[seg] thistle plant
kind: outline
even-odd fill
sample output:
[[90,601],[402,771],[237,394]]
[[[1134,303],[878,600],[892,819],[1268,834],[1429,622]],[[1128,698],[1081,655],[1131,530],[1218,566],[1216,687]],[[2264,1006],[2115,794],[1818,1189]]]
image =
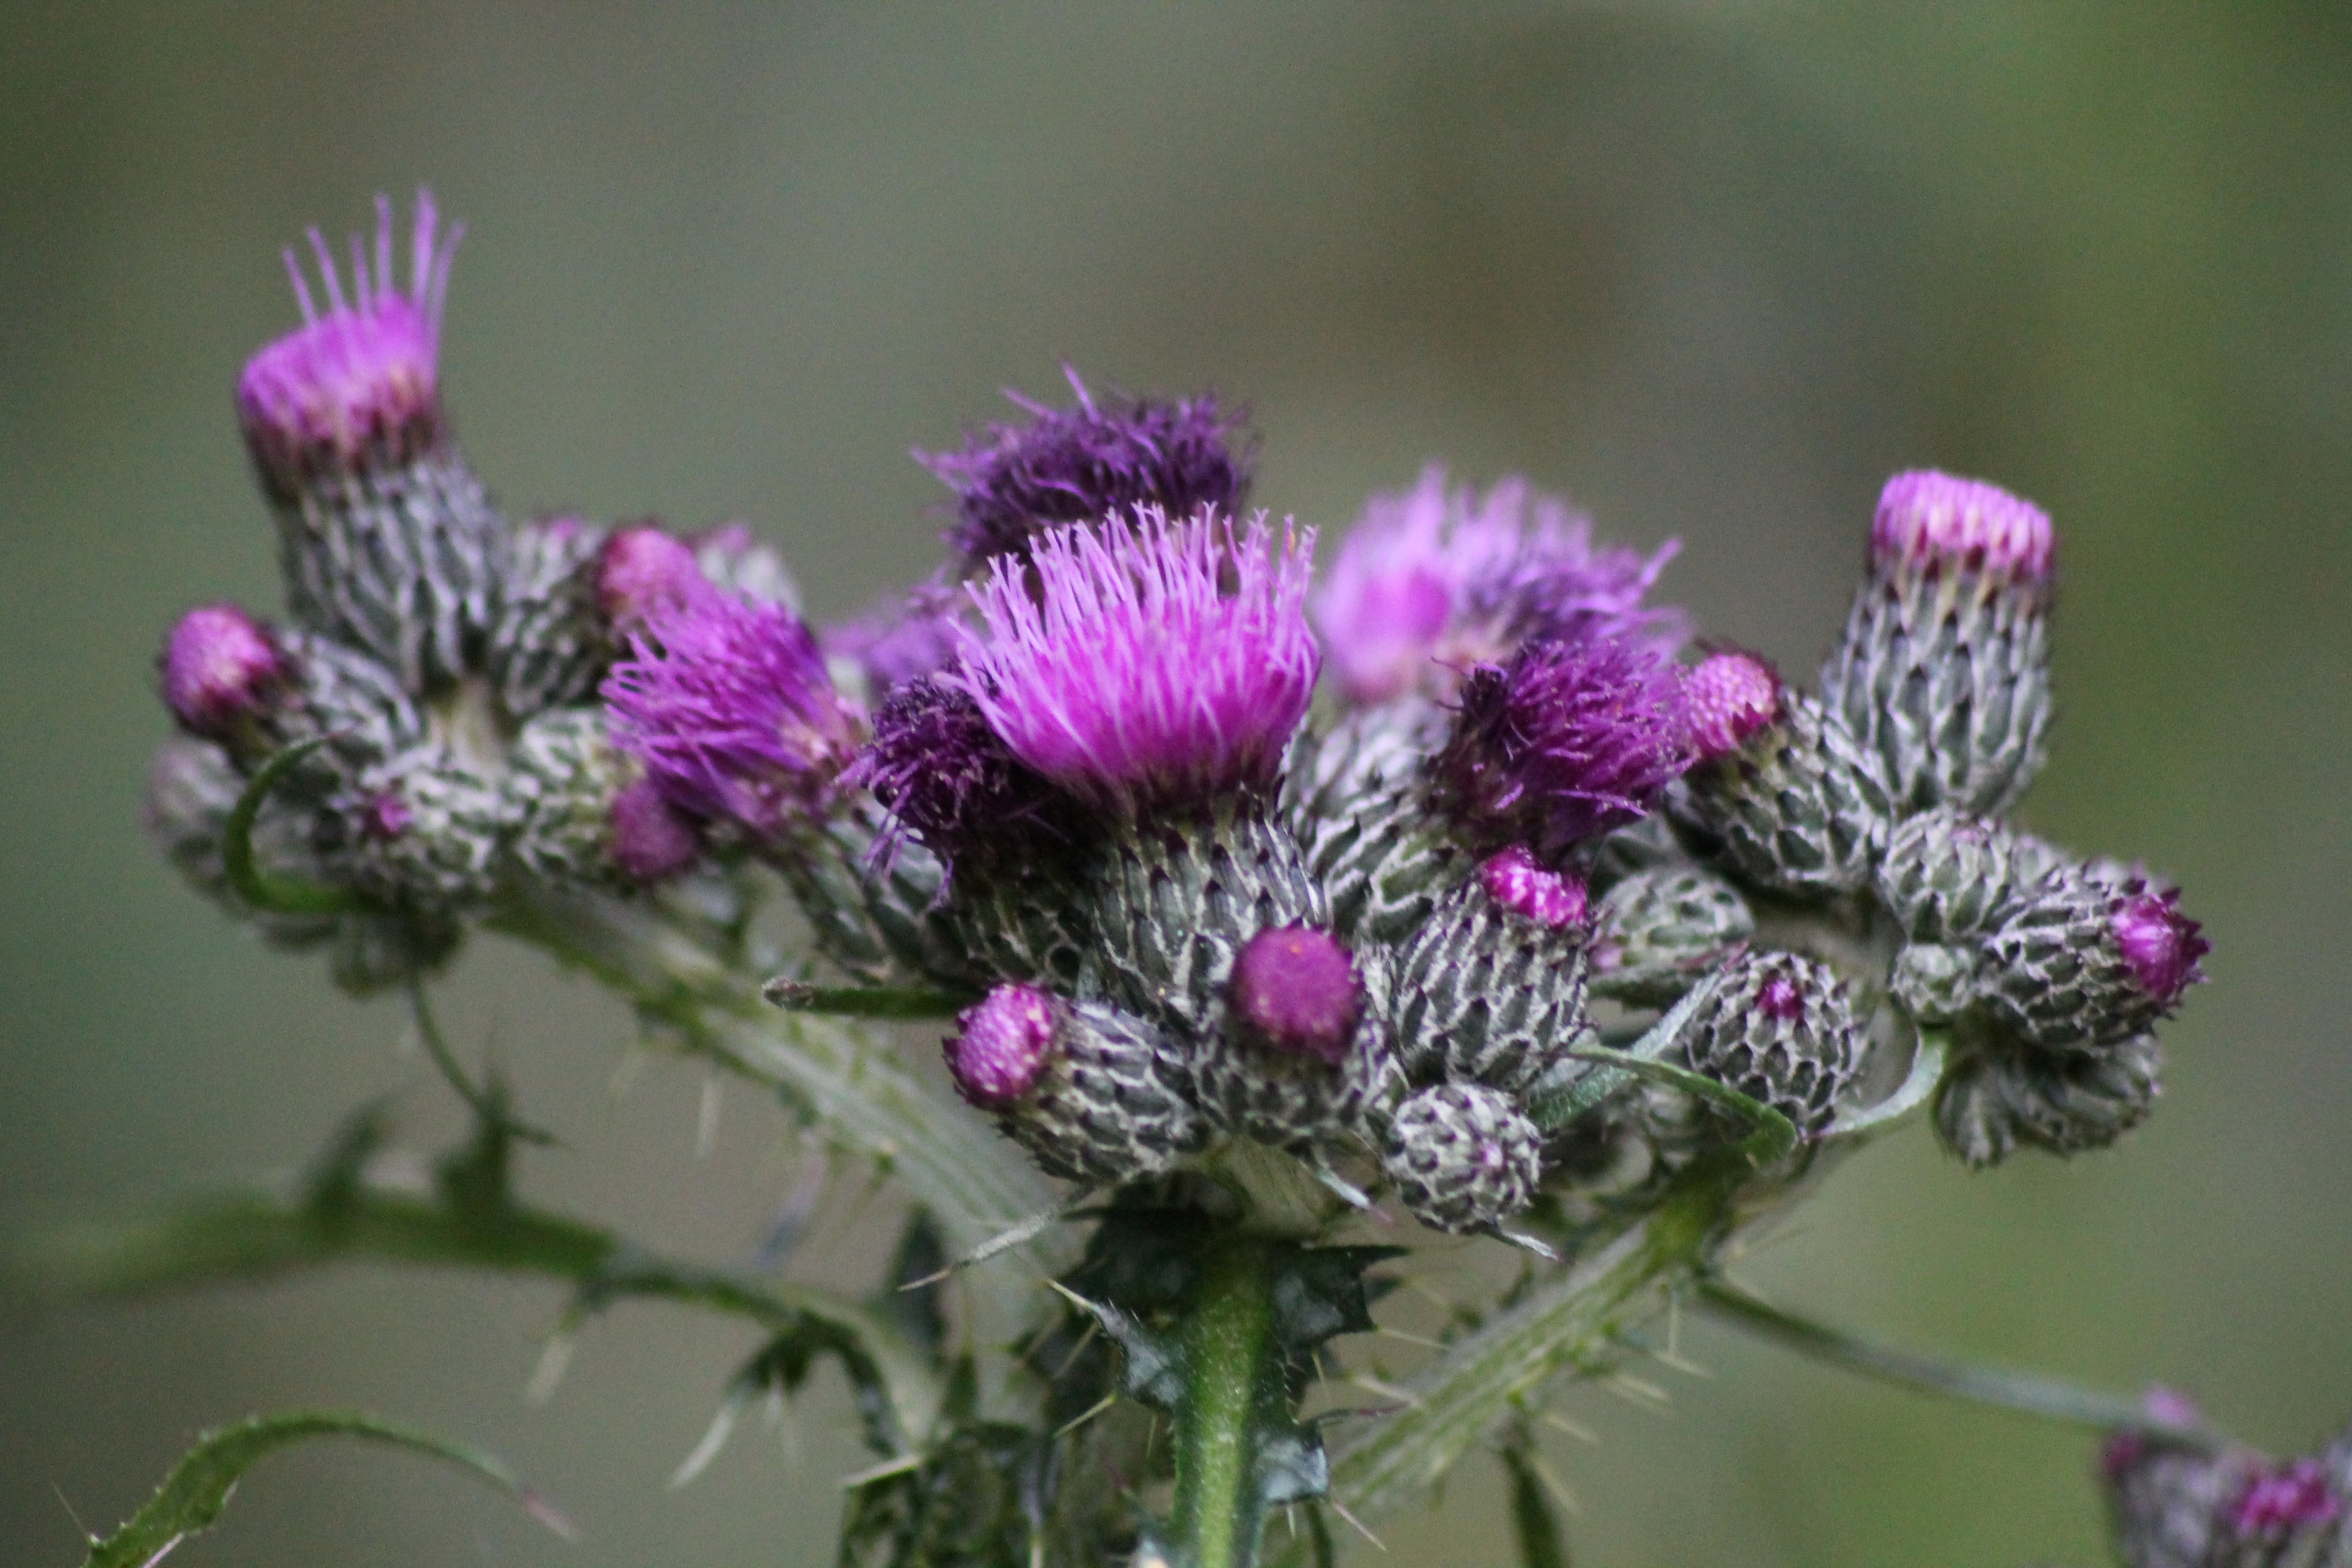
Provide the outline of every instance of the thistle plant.
[[[2055,532],[2038,507],[1990,484],[1923,470],[1887,482],[1853,611],[1811,689],[1738,648],[1691,652],[1691,618],[1652,598],[1674,553],[1597,542],[1590,522],[1515,479],[1478,490],[1433,468],[1339,539],[1245,508],[1254,451],[1242,414],[1214,400],[1074,395],[921,458],[951,491],[939,569],[855,623],[813,628],[780,556],[745,532],[506,518],[454,443],[436,358],[455,241],[422,196],[404,247],[388,203],[345,271],[314,233],[315,279],[289,258],[305,323],[246,366],[236,406],[282,551],[284,621],[220,604],[190,610],[166,639],[160,684],[172,720],[148,798],[155,840],[194,887],[277,947],[322,952],[349,992],[400,991],[476,1127],[428,1196],[378,1184],[382,1112],[355,1117],[301,1192],[201,1207],[26,1254],[54,1282],[128,1290],[373,1256],[550,1274],[573,1285],[565,1330],[621,1297],[654,1294],[754,1319],[771,1337],[727,1386],[704,1464],[744,1407],[838,1361],[875,1462],[847,1481],[839,1561],[908,1565],[1322,1562],[1479,1450],[1503,1456],[1528,1562],[1563,1562],[1531,1433],[1558,1386],[1644,1355],[1649,1324],[1677,1301],[1864,1373],[2115,1430],[2104,1464],[2127,1563],[2347,1563],[2345,1456],[2277,1462],[2229,1442],[2177,1397],[2134,1401],[1886,1349],[1761,1303],[1727,1274],[1740,1235],[1790,1210],[1843,1156],[1916,1116],[1968,1166],[2106,1148],[2155,1108],[2158,1029],[2198,980],[2206,942],[2161,878],[2045,843],[2008,819],[2047,753]],[[624,998],[653,1041],[766,1086],[813,1136],[897,1181],[913,1213],[871,1300],[814,1289],[783,1269],[693,1266],[517,1202],[508,1167],[543,1131],[434,1028],[429,988],[478,934],[525,942]],[[1489,1252],[1491,1293],[1451,1302],[1417,1366],[1372,1378],[1367,1347],[1438,1232]],[[92,1560],[126,1563],[208,1521],[225,1492],[179,1479]],[[229,1432],[190,1459],[200,1480],[310,1430],[397,1431],[314,1415]]]

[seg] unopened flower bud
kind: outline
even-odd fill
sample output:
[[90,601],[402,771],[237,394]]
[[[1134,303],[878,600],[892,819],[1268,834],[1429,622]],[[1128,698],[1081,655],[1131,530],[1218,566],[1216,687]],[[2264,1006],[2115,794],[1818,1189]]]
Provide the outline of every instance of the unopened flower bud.
[[2106,1147],[2148,1117],[2158,1095],[2162,1052],[2154,1036],[2142,1036],[2092,1050],[2042,1051],[2003,1037],[1974,1042],[1947,1071],[1934,1101],[1934,1122],[1944,1145],[1974,1170],[1998,1163],[2024,1143],[2063,1156]]
[[1381,1151],[1382,1169],[1402,1204],[1422,1223],[1449,1233],[1486,1230],[1515,1215],[1532,1200],[1542,1176],[1542,1137],[1533,1124],[1505,1094],[1475,1084],[1446,1083],[1409,1095],[1397,1108],[1385,1130]]
[[1369,1016],[1364,984],[1354,956],[1325,930],[1292,923],[1259,931],[1239,947],[1224,986],[1224,1005],[1195,1046],[1192,1066],[1199,1104],[1212,1125],[1279,1146],[1302,1149],[1354,1134],[1368,1119],[1382,1113],[1396,1092],[1395,1058],[1378,1019]]
[[1400,1059],[1412,1082],[1476,1082],[1510,1093],[1521,1092],[1562,1062],[1590,1031],[1585,1013],[1585,893],[1574,879],[1541,868],[1520,847],[1490,857],[1474,876],[1447,894],[1398,956],[1390,1005]]
[[1942,1024],[1953,1021],[1974,998],[1979,957],[1974,949],[1924,942],[1909,943],[1899,952],[1889,978],[1889,990],[1898,1003],[1919,1023]]
[[1999,914],[2011,893],[2015,874],[2014,836],[1999,824],[1967,816],[1949,807],[1936,807],[1909,817],[1893,830],[1877,873],[1876,887],[1881,901],[1910,937],[1927,942],[1960,942],[1977,936]]
[[[1771,722],[1750,724],[1738,744],[1698,762],[1667,794],[1667,808],[1717,861],[1751,883],[1774,891],[1815,898],[1850,892],[1866,884],[1894,816],[1879,759],[1857,742],[1843,722],[1809,695],[1782,689]],[[1727,739],[1740,727],[1727,722],[1718,736]],[[1741,709],[1751,720],[1760,704]]]
[[516,863],[535,879],[553,883],[580,882],[625,889],[665,879],[690,867],[702,850],[698,826],[663,797],[631,758],[609,742],[600,709],[573,707],[543,713],[524,725],[512,746],[509,772],[501,783],[512,831],[510,849]]
[[1933,472],[1897,474],[1885,488],[1873,528],[1870,573],[1822,678],[1826,701],[1885,762],[1897,805],[1906,811],[1945,803],[1971,815],[2000,815],[2017,801],[2042,763],[2050,718],[2046,615],[2053,573],[2054,540],[2049,519],[2039,508],[1989,484]]
[[1985,994],[1991,1008],[2032,1046],[2084,1050],[2143,1033],[2174,1010],[2188,988],[2203,978],[2198,961],[2210,950],[2198,923],[2179,911],[2177,891],[2154,888],[2137,875],[2113,880],[2088,867],[2054,873],[2021,895],[1986,941]]
[[604,530],[574,517],[549,517],[523,523],[514,530],[499,622],[491,634],[488,659],[491,679],[508,715],[519,723],[551,710],[590,701],[615,649],[597,599],[596,568],[608,539]]
[[496,784],[482,778],[441,746],[425,743],[362,772],[341,798],[328,824],[326,855],[350,886],[380,901],[421,909],[455,910],[486,898],[496,882],[499,852],[510,825],[510,803]]
[[1753,734],[1779,721],[1782,687],[1776,671],[1760,658],[1740,651],[1727,651],[1709,656],[1685,678],[1685,696],[1688,709],[1694,753],[1699,761],[1712,760],[1740,749]]
[[1685,1065],[1782,1113],[1804,1134],[1819,1132],[1834,1115],[1834,1101],[1860,1068],[1860,1031],[1846,986],[1827,965],[1795,953],[1751,952],[1731,962],[1708,1004],[1679,1043]]
[[1107,1185],[1156,1173],[1202,1145],[1204,1131],[1181,1089],[1181,1068],[1165,1037],[1141,1021],[1100,1004],[1070,1002],[1034,986],[1002,984],[958,1018],[958,1032],[944,1043],[950,1076],[965,1100],[994,1115],[1002,1131],[1023,1144],[1050,1174]]
[[252,736],[268,725],[290,693],[289,661],[275,635],[239,606],[224,603],[200,606],[186,613],[173,628],[159,663],[164,701],[182,726],[193,735],[236,745],[239,751],[250,751]]
[[1756,920],[1745,898],[1726,879],[1697,866],[1666,863],[1621,878],[1601,900],[1595,923],[1591,984],[1594,994],[1634,1006],[1667,1005],[1685,993],[1729,950],[1753,935]]
[[[2102,1450],[2100,1463],[2117,1559],[2127,1568],[2222,1568],[2237,1562],[2227,1553],[2228,1507],[2252,1480],[2257,1461],[2242,1452],[2214,1454],[2185,1442],[2135,1431],[2112,1436]],[[2195,1407],[2180,1396],[2162,1389],[2149,1394],[2149,1411],[2177,1420],[2195,1420]]]
[[245,435],[278,521],[289,605],[299,625],[347,642],[386,664],[414,695],[439,689],[478,667],[493,623],[508,544],[505,527],[448,437],[437,385],[438,333],[455,235],[441,240],[431,199],[420,194],[407,289],[394,281],[392,205],[382,199],[373,256],[355,244],[350,292],[317,231],[310,235],[328,302],[321,311],[288,253],[306,324],[253,356],[239,379],[236,398]]
[[617,529],[605,539],[596,556],[593,577],[596,605],[618,640],[642,628],[657,614],[689,610],[707,597],[711,589],[694,551],[685,542],[649,521]]

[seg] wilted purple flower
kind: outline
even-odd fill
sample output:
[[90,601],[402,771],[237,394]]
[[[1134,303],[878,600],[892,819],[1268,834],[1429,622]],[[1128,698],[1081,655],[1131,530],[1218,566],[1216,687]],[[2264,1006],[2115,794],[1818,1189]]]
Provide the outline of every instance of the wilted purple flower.
[[953,1083],[966,1101],[983,1108],[999,1108],[1018,1100],[1034,1086],[1048,1064],[1064,1005],[1049,994],[1028,985],[1011,984],[998,985],[981,1002],[958,1016],[958,1033],[945,1042],[945,1053]]
[[1320,658],[1301,608],[1311,570],[1313,534],[1285,528],[1277,542],[1262,517],[1244,531],[1208,511],[1177,521],[1149,506],[1094,527],[1070,527],[1040,537],[1028,562],[1002,556],[969,589],[985,629],[957,628],[967,650],[956,679],[1016,757],[1097,808],[1133,816],[1147,801],[1204,797],[1237,789],[1269,790],[1277,780],[1284,749],[1310,701]]
[[1234,1019],[1254,1041],[1275,1050],[1313,1057],[1335,1066],[1343,1060],[1355,1032],[1362,1003],[1362,984],[1349,950],[1327,932],[1304,925],[1261,931],[1240,948],[1228,982],[1228,999]]
[[320,311],[291,247],[285,257],[305,324],[253,355],[240,376],[236,394],[241,424],[262,476],[273,494],[289,498],[316,472],[350,470],[375,459],[396,464],[437,444],[444,433],[437,393],[437,347],[448,272],[462,225],[440,237],[432,196],[420,190],[410,248],[411,280],[404,293],[396,286],[393,258],[393,207],[388,198],[378,197],[379,222],[372,258],[357,235],[351,239],[352,294],[347,298],[332,255],[316,228],[308,233],[328,302]]
[[1571,847],[1643,817],[1689,760],[1688,727],[1679,677],[1667,660],[1620,639],[1530,642],[1505,665],[1480,665],[1463,681],[1454,729],[1433,763],[1441,800],[1457,822],[1479,838],[1526,844],[1540,861],[1555,864]]
[[1930,470],[1898,473],[1885,485],[1874,519],[1871,541],[1872,564],[1878,573],[1928,574],[1963,569],[1995,580],[2037,586],[2046,585],[2053,571],[2055,541],[2050,517],[2037,506],[1991,484]]
[[954,658],[957,644],[951,626],[965,600],[961,591],[934,580],[884,602],[865,614],[824,630],[823,640],[827,656],[851,660],[864,676],[870,700],[877,702],[901,684],[941,668]]
[[1736,649],[1713,654],[1687,673],[1684,685],[1695,755],[1702,761],[1723,756],[1739,749],[1751,735],[1779,720],[1781,703],[1780,680],[1770,664],[1759,658]]
[[1063,411],[1007,394],[1034,417],[1026,426],[994,425],[970,437],[961,452],[914,456],[958,493],[957,521],[947,536],[950,545],[974,567],[1001,553],[1024,552],[1038,534],[1060,524],[1093,521],[1147,503],[1180,518],[1209,506],[1231,514],[1246,494],[1252,454],[1242,413],[1223,411],[1213,395],[1192,399],[1095,399],[1072,368],[1064,367],[1079,406]]
[[950,869],[976,858],[992,862],[1029,857],[1045,843],[1065,837],[1063,797],[1047,781],[1010,752],[970,694],[947,676],[925,675],[897,688],[873,716],[871,738],[852,768],[853,781],[865,784],[890,815],[890,826],[877,848],[887,856],[900,834],[910,834]]
[[687,604],[657,604],[601,687],[613,743],[642,762],[648,779],[670,804],[696,817],[738,824],[760,839],[775,839],[820,805],[850,752],[850,722],[829,680],[813,634],[791,611],[713,591]]
[[191,733],[216,740],[233,739],[266,719],[288,693],[291,672],[287,656],[269,629],[235,604],[218,603],[189,610],[175,626],[159,661],[163,699],[176,720]]
[[1411,491],[1375,495],[1338,553],[1327,581],[1312,598],[1313,613],[1343,696],[1354,703],[1383,702],[1420,688],[1443,693],[1461,667],[1505,659],[1525,640],[1598,636],[1631,637],[1669,653],[1687,637],[1686,619],[1678,609],[1645,607],[1642,602],[1678,548],[1672,541],[1646,558],[1625,547],[1594,548],[1590,522],[1558,498],[1538,492],[1523,479],[1505,479],[1481,495],[1468,486],[1448,487],[1444,467],[1432,464]]

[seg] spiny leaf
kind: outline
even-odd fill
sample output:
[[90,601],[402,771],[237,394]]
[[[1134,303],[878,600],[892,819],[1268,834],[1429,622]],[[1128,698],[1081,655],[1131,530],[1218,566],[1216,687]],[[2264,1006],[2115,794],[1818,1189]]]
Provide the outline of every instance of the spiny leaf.
[[518,1500],[533,1517],[567,1539],[572,1533],[567,1522],[531,1492],[499,1460],[478,1451],[357,1412],[300,1411],[251,1418],[205,1435],[178,1461],[153,1498],[113,1534],[93,1542],[84,1568],[149,1568],[189,1537],[211,1526],[243,1474],[261,1459],[281,1448],[319,1436],[348,1436],[405,1449],[463,1468]]
[[1714,1105],[1749,1124],[1754,1131],[1737,1148],[1754,1166],[1767,1166],[1783,1158],[1797,1145],[1797,1129],[1785,1114],[1720,1081],[1687,1068],[1661,1061],[1648,1060],[1602,1047],[1592,1047],[1568,1053],[1576,1058],[1608,1064],[1628,1073],[1655,1079]]
[[1922,1028],[1904,1082],[1877,1104],[1840,1113],[1822,1134],[1824,1139],[1850,1137],[1891,1124],[1927,1101],[1941,1079],[1950,1047],[1950,1030],[1944,1028]]
[[[1562,1089],[1538,1094],[1528,1109],[1531,1119],[1544,1131],[1556,1131],[1631,1086],[1635,1076],[1622,1064],[1585,1073]],[[1706,977],[1618,1056],[1645,1061],[1656,1061],[1670,1049],[1721,983],[1720,970]]]

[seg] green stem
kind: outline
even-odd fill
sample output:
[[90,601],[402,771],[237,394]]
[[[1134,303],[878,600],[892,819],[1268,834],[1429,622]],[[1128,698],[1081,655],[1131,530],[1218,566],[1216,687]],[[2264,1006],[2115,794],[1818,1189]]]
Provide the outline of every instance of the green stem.
[[1256,1479],[1255,1433],[1267,1425],[1262,1406],[1267,1400],[1287,1405],[1282,1369],[1273,1363],[1273,1305],[1267,1284],[1272,1276],[1264,1243],[1236,1237],[1211,1249],[1180,1335],[1184,1383],[1175,1413],[1176,1479],[1171,1524],[1181,1568],[1246,1568],[1254,1560],[1266,1510]]
[[783,1011],[835,1016],[896,1020],[923,1020],[949,1018],[979,1000],[977,994],[917,987],[866,986],[825,987],[785,977],[769,981],[762,991],[767,1000]]
[[1993,1366],[1973,1365],[1874,1342],[1789,1313],[1718,1278],[1698,1282],[1697,1300],[1735,1323],[1811,1357],[1900,1386],[2105,1431],[2139,1431],[2217,1450],[2236,1446],[2227,1434],[2209,1425],[2184,1426],[2161,1418],[2137,1401],[2030,1372]]
[[456,1058],[431,1010],[423,979],[411,975],[407,984],[414,1023],[427,1054],[446,1081],[483,1123],[495,1126],[529,1142],[551,1146],[556,1141],[551,1133],[513,1118],[505,1108],[499,1089],[478,1088]]

